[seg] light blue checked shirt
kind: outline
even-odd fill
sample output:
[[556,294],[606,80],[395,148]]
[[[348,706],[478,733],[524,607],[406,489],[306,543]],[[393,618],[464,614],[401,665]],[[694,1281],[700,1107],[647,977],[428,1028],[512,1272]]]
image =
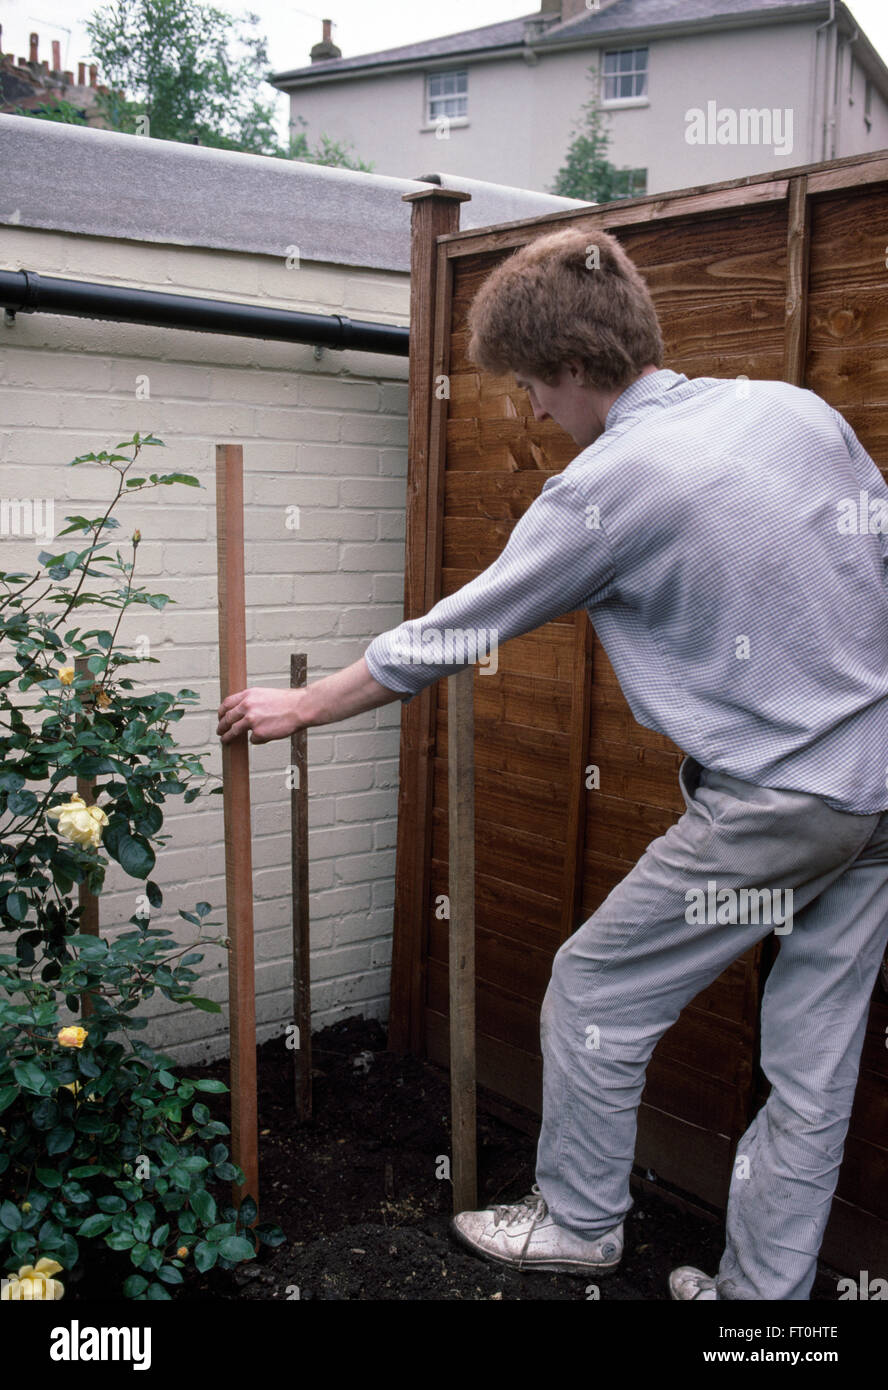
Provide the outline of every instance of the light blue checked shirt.
[[[374,638],[364,656],[376,681],[407,699],[477,659],[494,669],[497,646],[558,616],[586,607],[637,722],[668,737],[704,766],[760,785],[815,793],[839,810],[868,815],[888,808],[888,487],[844,418],[813,392],[778,381],[694,378],[663,368],[633,382],[612,404],[602,434],[557,475],[548,478],[493,565],[426,613]],[[477,633],[475,650],[460,634]]]

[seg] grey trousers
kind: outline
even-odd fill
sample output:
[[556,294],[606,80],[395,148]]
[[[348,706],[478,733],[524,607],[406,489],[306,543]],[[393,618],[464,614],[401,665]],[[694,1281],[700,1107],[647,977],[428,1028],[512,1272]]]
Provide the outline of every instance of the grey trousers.
[[650,844],[639,862],[593,914],[558,950],[542,1008],[543,1113],[535,1177],[555,1223],[585,1235],[603,1235],[632,1210],[629,1179],[634,1157],[637,1113],[651,1051],[685,1006],[751,945],[775,930],[780,951],[765,984],[761,1012],[761,1065],[772,1087],[768,1098],[739,1142],[729,1189],[725,1250],[716,1276],[718,1298],[733,1300],[808,1300],[840,1169],[874,984],[888,937],[888,812],[865,816],[837,812],[815,795],[764,788],[708,769],[686,756],[678,775],[687,810],[677,823]]

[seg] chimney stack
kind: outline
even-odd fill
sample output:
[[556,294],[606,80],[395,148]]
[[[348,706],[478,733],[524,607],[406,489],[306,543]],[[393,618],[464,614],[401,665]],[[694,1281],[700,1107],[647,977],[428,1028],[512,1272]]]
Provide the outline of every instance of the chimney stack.
[[310,51],[310,57],[312,64],[342,57],[341,51],[332,41],[331,35],[332,23],[331,19],[322,19],[323,33],[322,41],[314,45]]
[[89,67],[89,72],[90,80],[89,85],[91,88],[95,88],[97,84],[97,64],[91,64]]
[[78,70],[77,85],[81,86],[81,87],[85,85],[85,62],[82,61],[78,63]]
[[61,62],[60,41],[52,41],[52,64],[54,72],[61,72]]
[[615,0],[599,0],[596,6],[588,5],[585,0],[541,0],[539,16],[550,24],[554,22],[565,23],[582,15],[594,15],[603,11],[615,3]]
[[29,63],[38,64],[38,46],[39,40],[37,32],[32,32],[29,36]]

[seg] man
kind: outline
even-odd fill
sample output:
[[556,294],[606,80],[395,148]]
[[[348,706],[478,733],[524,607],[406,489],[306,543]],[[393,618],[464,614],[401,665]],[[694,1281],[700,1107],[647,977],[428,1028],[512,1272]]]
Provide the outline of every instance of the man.
[[678,776],[687,810],[557,952],[542,1009],[543,1111],[534,1189],[523,1202],[457,1216],[454,1232],[477,1253],[514,1267],[595,1275],[615,1269],[622,1256],[639,1103],[650,1053],[683,1007],[754,943],[774,929],[781,943],[761,1004],[761,1061],[772,1092],[739,1142],[726,1214],[726,1246],[716,1278],[684,1265],[670,1275],[670,1295],[676,1299],[807,1300],[841,1164],[870,1002],[888,932],[888,522],[883,479],[845,420],[816,395],[781,382],[689,378],[662,366],[664,343],[645,281],[613,237],[566,229],[536,238],[500,264],[482,285],[469,312],[470,356],[484,370],[515,373],[539,420],[551,417],[574,438],[581,452],[561,473],[548,478],[494,565],[425,614],[373,639],[361,661],[300,691],[255,689],[232,694],[219,707],[223,741],[249,730],[254,743],[287,736],[297,728],[333,722],[420,690],[477,658],[464,653],[430,658],[427,636],[446,631],[492,631],[500,643],[584,605],[638,722],[669,737],[686,753]]

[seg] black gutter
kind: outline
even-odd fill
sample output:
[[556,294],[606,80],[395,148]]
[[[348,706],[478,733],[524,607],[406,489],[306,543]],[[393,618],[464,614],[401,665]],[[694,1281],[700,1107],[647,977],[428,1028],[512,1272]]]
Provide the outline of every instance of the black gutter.
[[326,315],[84,281],[42,276],[35,272],[0,270],[0,304],[10,312],[43,312],[105,320],[310,344],[341,350],[346,348],[408,357],[409,351],[409,328],[348,318],[344,315]]

